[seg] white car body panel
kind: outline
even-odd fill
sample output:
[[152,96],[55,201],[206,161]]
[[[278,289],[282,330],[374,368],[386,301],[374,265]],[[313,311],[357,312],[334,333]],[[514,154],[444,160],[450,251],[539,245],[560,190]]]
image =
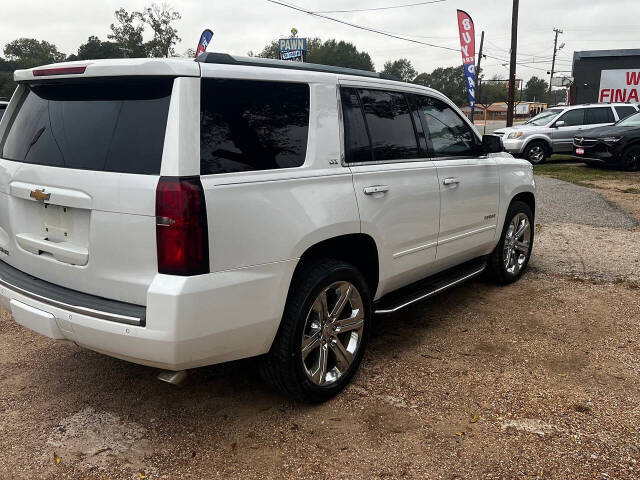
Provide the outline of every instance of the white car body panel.
[[[126,325],[87,314],[74,313],[23,294],[0,283],[0,302],[14,312],[17,322],[53,338],[69,340],[96,351],[154,367],[179,370],[268,353],[277,332],[296,265],[307,250],[322,241],[353,234],[366,234],[375,241],[379,254],[379,280],[376,298],[432,274],[489,252],[496,246],[509,203],[517,193],[535,192],[531,165],[504,153],[469,159],[427,159],[370,165],[345,165],[338,89],[340,85],[389,89],[435,96],[455,108],[449,100],[434,90],[399,82],[317,72],[246,66],[204,64],[188,61],[142,59],[77,62],[56,66],[87,65],[85,77],[132,75],[176,75],[170,102],[160,174],[169,177],[200,175],[200,77],[309,83],[310,89],[310,121],[305,162],[301,167],[200,176],[208,213],[210,273],[188,277],[158,274],[156,245],[155,192],[160,176],[87,171],[32,165],[0,159],[0,246],[11,255],[0,254],[0,261],[50,283],[89,294],[146,307],[146,325]],[[62,262],[51,255],[38,255],[24,249],[25,242],[40,232],[43,205],[29,197],[34,188],[51,192],[50,204],[73,211],[73,252],[65,252],[76,260],[85,248],[89,261],[83,266]],[[17,104],[12,101],[0,125],[0,139]],[[365,186],[388,185],[387,193],[364,195]],[[461,178],[457,188],[444,188],[443,180],[451,175]],[[16,81],[34,80],[32,70],[16,71]]]
[[[380,269],[380,282],[377,294],[380,296],[425,277],[432,273],[436,252],[440,206],[440,198],[437,174],[434,162],[426,160],[372,165],[355,165],[351,167],[362,227],[362,232],[371,236],[378,246]],[[364,189],[375,185],[387,187],[389,191],[365,195]]]

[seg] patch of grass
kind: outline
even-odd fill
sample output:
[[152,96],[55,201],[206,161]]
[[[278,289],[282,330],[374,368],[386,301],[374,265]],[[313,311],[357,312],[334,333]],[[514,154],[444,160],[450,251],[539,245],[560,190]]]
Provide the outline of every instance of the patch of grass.
[[[600,180],[617,180],[625,182],[640,184],[640,175],[639,173],[610,170],[590,167],[586,165],[564,164],[554,164],[550,163],[548,164],[538,165],[534,167],[534,172],[539,175],[543,175],[587,187],[593,187],[589,182],[596,182]],[[629,188],[635,191],[627,193],[635,193],[636,188]]]

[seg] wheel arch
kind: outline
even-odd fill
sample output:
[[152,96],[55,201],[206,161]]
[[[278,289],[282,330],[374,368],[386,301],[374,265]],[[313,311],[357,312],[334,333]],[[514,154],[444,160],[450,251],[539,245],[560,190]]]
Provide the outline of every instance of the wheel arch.
[[289,294],[298,274],[305,265],[311,261],[322,258],[330,258],[347,262],[355,266],[364,277],[373,299],[379,285],[379,253],[375,241],[371,236],[361,233],[351,233],[328,238],[308,247],[302,254],[294,271],[289,290]]
[[523,153],[533,142],[537,142],[542,143],[546,146],[549,156],[552,152],[552,144],[551,139],[545,136],[541,135],[537,136],[534,136],[528,139],[527,140],[524,145],[522,149]]
[[516,201],[520,201],[526,204],[530,207],[535,218],[536,203],[535,196],[532,192],[527,191],[523,191],[515,195],[512,199],[510,205]]

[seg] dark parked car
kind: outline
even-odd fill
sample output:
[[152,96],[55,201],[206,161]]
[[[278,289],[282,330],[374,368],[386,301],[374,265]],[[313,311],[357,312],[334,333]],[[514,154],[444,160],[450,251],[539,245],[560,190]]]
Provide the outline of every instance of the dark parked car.
[[590,165],[600,165],[620,168],[632,171],[640,170],[640,112],[623,119],[611,126],[600,127],[584,131],[573,138],[574,157],[581,160]]

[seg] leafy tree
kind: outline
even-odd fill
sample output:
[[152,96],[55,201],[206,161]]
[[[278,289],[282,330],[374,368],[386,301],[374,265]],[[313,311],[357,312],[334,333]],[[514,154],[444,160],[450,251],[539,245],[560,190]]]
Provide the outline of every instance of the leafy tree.
[[508,98],[508,87],[507,82],[499,81],[499,77],[495,76],[489,81],[482,81],[480,89],[480,98],[477,99],[479,104],[480,102],[484,105],[489,105],[496,102],[506,102]]
[[441,92],[451,99],[455,104],[460,106],[468,103],[467,91],[464,70],[462,66],[456,67],[440,67],[429,73],[421,73],[414,78],[413,83],[433,88]]
[[[374,71],[374,66],[370,56],[367,52],[358,51],[355,45],[342,41],[338,41],[331,39],[323,42],[318,38],[313,38],[308,40],[307,45],[307,61],[312,63],[358,69],[370,71]],[[278,42],[275,40],[263,48],[257,57],[277,59],[280,59],[280,50]]]
[[64,61],[67,56],[63,53],[58,51],[57,47],[49,42],[28,38],[19,38],[7,44],[4,49],[4,54],[11,63],[13,68],[30,68],[41,65]]
[[150,7],[146,7],[144,11],[139,15],[143,22],[149,26],[152,30],[154,35],[153,39],[147,43],[149,56],[156,57],[167,57],[175,55],[174,47],[181,39],[178,35],[177,29],[173,26],[173,22],[182,19],[181,14],[166,4],[159,5],[154,3]]
[[548,89],[549,85],[545,80],[535,76],[533,76],[527,82],[524,89],[523,94],[523,99],[527,101],[535,101],[542,102],[546,101],[547,97]]
[[[122,7],[114,13],[117,22],[110,24],[111,33],[106,36],[119,46],[121,54],[117,57],[123,57],[134,58],[147,56],[146,48],[143,42],[144,22],[143,24],[140,12],[128,12]],[[103,59],[108,57],[99,57]]]
[[124,58],[125,52],[120,45],[115,42],[101,41],[97,36],[90,36],[87,41],[87,42],[79,46],[77,55],[70,55],[66,60],[108,59],[106,58]]
[[416,77],[418,72],[414,69],[410,61],[406,58],[402,58],[392,62],[388,60],[384,65],[382,73],[394,76],[405,82],[409,82],[413,81]]
[[13,80],[13,71],[5,71],[0,68],[0,99],[6,99],[10,98],[16,88],[16,84]]

